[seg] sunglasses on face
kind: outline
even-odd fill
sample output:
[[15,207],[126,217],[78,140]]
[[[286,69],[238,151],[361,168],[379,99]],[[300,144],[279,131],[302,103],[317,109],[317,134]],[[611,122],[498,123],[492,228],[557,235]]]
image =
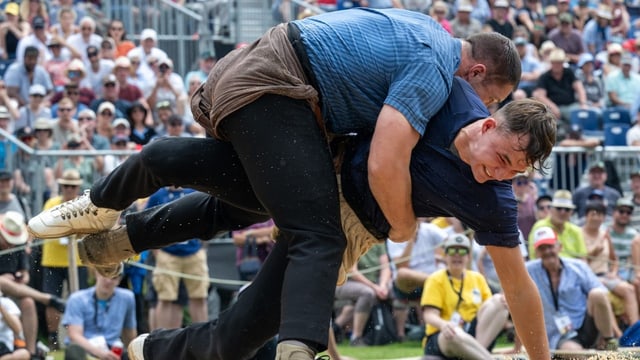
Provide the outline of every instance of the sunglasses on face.
[[83,26],[82,28],[81,26],[81,30],[89,30],[89,31],[93,30],[92,28],[87,26]]
[[114,87],[117,85],[114,83],[107,83],[103,85],[108,88],[110,87]]
[[560,212],[570,212],[573,210],[569,208],[559,207],[555,207],[553,208]]
[[537,207],[537,209],[540,211],[547,210],[551,209],[551,205],[542,205]]
[[59,111],[64,112],[69,112],[73,110],[73,108],[58,108]]
[[458,255],[463,256],[467,255],[469,252],[469,250],[465,248],[461,248],[452,247],[445,249],[445,253],[450,256]]
[[100,113],[101,115],[108,116],[112,116],[113,114],[112,112],[108,111],[104,111]]
[[62,185],[62,188],[67,189],[74,188],[78,188],[78,185],[68,185],[64,184],[66,185]]
[[110,28],[113,31],[122,31],[123,29],[123,27],[116,27],[114,26]]
[[89,52],[91,53],[87,53],[88,57],[94,57],[98,55],[98,52]]
[[616,211],[622,215],[631,215],[633,211],[632,210],[624,209],[617,209]]
[[520,179],[517,179],[514,181],[517,186],[528,185],[529,181],[528,179],[524,178]]
[[91,117],[80,117],[76,120],[81,121],[91,121],[94,119]]
[[66,91],[67,95],[79,95],[79,91]]
[[32,94],[29,96],[36,98],[43,98],[44,96],[40,94]]

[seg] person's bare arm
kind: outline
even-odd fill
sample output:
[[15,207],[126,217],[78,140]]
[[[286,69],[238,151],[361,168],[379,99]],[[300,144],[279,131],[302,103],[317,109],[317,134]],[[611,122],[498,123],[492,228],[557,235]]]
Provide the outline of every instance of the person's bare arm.
[[101,349],[97,347],[90,343],[88,339],[84,335],[84,327],[81,325],[77,325],[73,324],[67,326],[68,334],[70,341],[77,344],[91,354],[100,359],[114,360],[118,360],[120,358],[110,351]]
[[389,237],[392,241],[401,242],[409,240],[414,236],[418,225],[411,201],[411,178],[409,168],[412,151],[421,136],[400,112],[390,106],[384,105],[379,115],[372,140],[368,163],[369,174],[368,179],[371,190],[384,215],[391,226]]
[[533,98],[537,99],[542,102],[549,107],[553,114],[555,116],[558,118],[562,117],[561,116],[558,106],[552,101],[547,97],[547,93],[546,89],[542,88],[537,88],[533,91],[532,96]]
[[543,309],[539,293],[534,283],[527,272],[522,256],[518,247],[511,248],[492,246],[487,246],[488,251],[492,258],[505,295],[516,330],[531,360],[546,360],[550,359],[549,345],[545,327]]
[[134,328],[124,328],[122,331],[122,340],[124,345],[127,346],[137,335],[137,330]]
[[23,327],[22,329],[22,324],[18,315],[10,313],[2,306],[0,304],[0,314],[2,315],[2,319],[7,325],[15,334],[19,334],[22,333]]

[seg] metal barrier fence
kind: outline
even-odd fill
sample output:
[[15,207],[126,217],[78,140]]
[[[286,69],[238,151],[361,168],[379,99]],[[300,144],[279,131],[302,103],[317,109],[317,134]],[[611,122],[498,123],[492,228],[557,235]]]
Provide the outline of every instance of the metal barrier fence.
[[624,193],[628,193],[630,189],[630,182],[629,175],[640,168],[640,147],[611,146],[606,148],[600,147],[589,149],[578,147],[556,147],[544,167],[548,172],[538,182],[542,193],[548,193],[560,189],[574,190],[582,184],[586,184],[586,174],[590,165],[596,162],[603,161],[607,165],[608,181]]

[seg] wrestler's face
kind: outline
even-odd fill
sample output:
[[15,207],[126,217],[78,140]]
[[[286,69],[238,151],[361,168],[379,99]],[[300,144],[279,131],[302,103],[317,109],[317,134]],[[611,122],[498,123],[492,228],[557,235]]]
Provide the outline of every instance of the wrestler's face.
[[475,180],[480,183],[492,180],[505,180],[514,178],[517,175],[527,170],[528,166],[524,150],[528,140],[528,136],[521,136],[513,134],[506,135],[498,129],[496,120],[492,118],[488,118],[483,121],[482,126],[477,137],[471,143],[469,163],[471,167]]

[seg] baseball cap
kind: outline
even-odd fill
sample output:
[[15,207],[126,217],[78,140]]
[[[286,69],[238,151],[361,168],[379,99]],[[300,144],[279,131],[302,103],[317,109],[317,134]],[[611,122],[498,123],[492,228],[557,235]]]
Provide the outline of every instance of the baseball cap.
[[129,58],[125,56],[119,56],[115,61],[115,67],[118,68],[130,68],[132,64]]
[[216,57],[213,51],[209,50],[205,50],[200,53],[200,58],[205,59],[215,59]]
[[607,47],[607,53],[610,54],[621,54],[623,51],[623,46],[622,48],[621,44],[615,43],[610,43]]
[[473,11],[473,7],[470,3],[466,2],[463,2],[458,6],[457,11],[460,12],[471,12]]
[[592,200],[594,197],[598,197],[602,199],[604,199],[605,195],[604,191],[601,189],[593,189],[589,195],[588,194],[588,199]]
[[34,125],[34,129],[37,130],[51,130],[53,129],[53,125],[51,120],[46,118],[39,118],[35,121]]
[[46,94],[46,90],[44,86],[40,84],[34,84],[29,87],[29,95],[36,95],[45,96]]
[[17,3],[13,2],[9,3],[5,6],[5,13],[8,14],[15,16],[19,15],[19,6]]
[[625,207],[627,207],[633,210],[635,206],[633,202],[630,198],[624,197],[620,197],[616,202],[616,208]]
[[140,37],[141,40],[152,39],[152,40],[157,41],[157,33],[155,30],[148,28],[142,30]]
[[105,101],[101,103],[98,108],[98,114],[102,113],[105,110],[110,110],[112,114],[115,114],[115,108],[114,104],[108,101]]
[[534,249],[536,249],[540,246],[545,245],[555,245],[557,242],[557,236],[555,232],[549,227],[541,227],[535,230],[534,229],[534,234],[533,238],[534,242]]
[[593,171],[594,170],[606,170],[606,167],[603,161],[598,161],[594,163],[589,167],[589,172]]
[[448,236],[446,240],[444,241],[442,246],[446,249],[447,248],[455,246],[459,247],[463,247],[469,249],[471,248],[471,242],[469,238],[463,234],[453,234]]
[[123,118],[118,118],[113,121],[112,126],[113,127],[121,126],[125,126],[126,128],[130,128],[130,124],[128,120]]
[[0,222],[0,233],[5,240],[10,244],[15,245],[22,245],[26,243],[28,236],[24,216],[18,212],[14,211],[8,211],[2,215],[2,219]]
[[640,169],[639,169],[632,171],[630,174],[630,178],[639,177],[640,177]]
[[171,102],[167,100],[163,100],[165,101],[159,101],[156,105],[156,109],[169,108],[171,108]]
[[628,53],[624,53],[621,58],[621,64],[624,65],[632,65],[633,61],[632,55]]
[[551,205],[552,207],[561,208],[575,209],[577,207],[573,203],[572,196],[571,192],[567,190],[557,190],[553,196]]
[[41,16],[35,16],[32,21],[32,27],[35,29],[44,29],[46,25],[46,23],[45,19]]
[[173,69],[173,64],[172,60],[167,57],[165,57],[159,61],[158,66],[164,65],[168,66],[168,67]]
[[506,0],[496,0],[494,3],[494,8],[509,8],[509,2]]
[[104,76],[102,80],[102,84],[105,85],[111,83],[116,83],[117,81],[117,80],[114,74],[108,74]]
[[27,137],[32,137],[34,136],[32,127],[24,126],[15,131],[15,135],[18,139],[29,138]]
[[3,169],[1,170],[0,171],[0,180],[3,180],[12,179],[13,177],[12,173],[9,170]]
[[564,12],[560,14],[558,18],[560,22],[569,23],[571,23],[573,20],[573,16],[570,14],[572,13]]
[[578,65],[578,67],[582,68],[584,65],[590,62],[593,63],[595,60],[592,54],[588,53],[582,53],[579,58]]

